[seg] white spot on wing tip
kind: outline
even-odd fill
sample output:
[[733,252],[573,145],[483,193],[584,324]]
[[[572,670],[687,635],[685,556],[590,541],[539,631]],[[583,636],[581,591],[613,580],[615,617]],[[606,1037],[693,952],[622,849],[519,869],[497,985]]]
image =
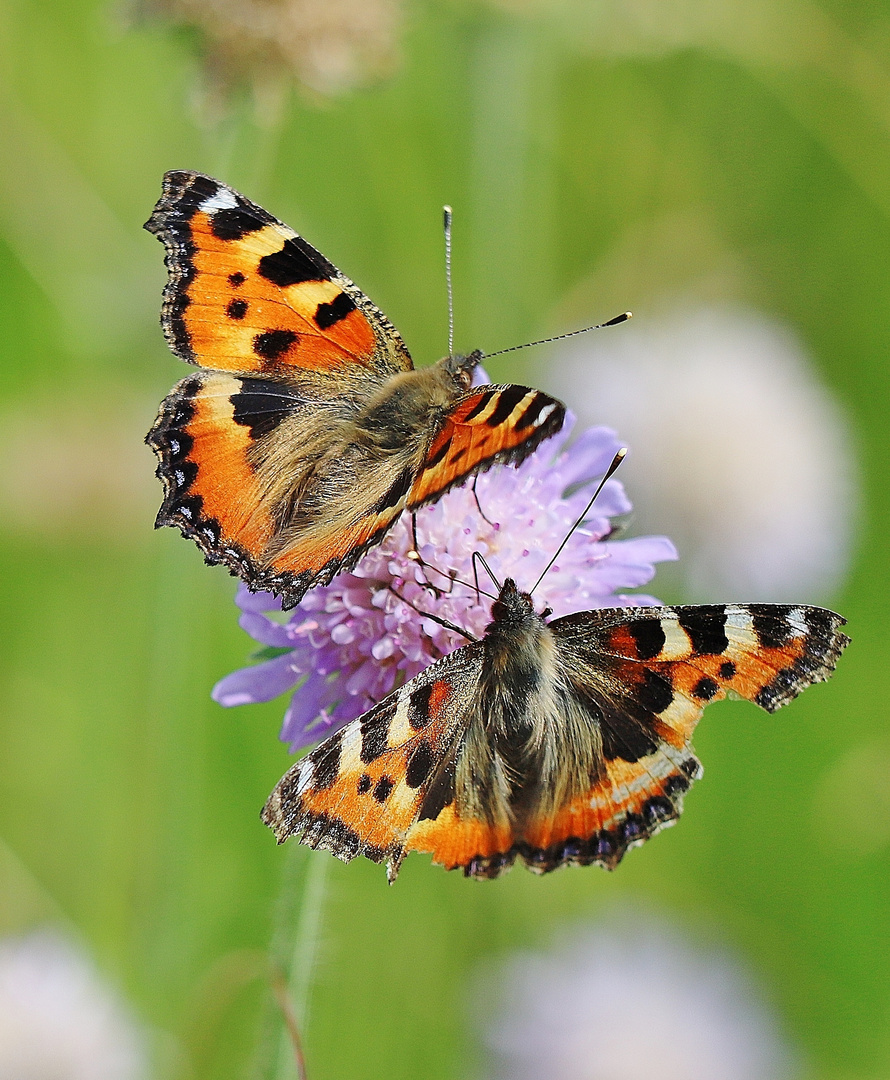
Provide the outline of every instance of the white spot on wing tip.
[[556,405],[552,403],[543,408],[539,414],[534,426],[541,426],[546,420],[556,409]]
[[200,205],[200,209],[206,213],[212,213],[220,210],[237,208],[238,203],[235,194],[230,190],[221,186],[214,194],[203,201]]
[[302,795],[312,781],[314,772],[313,763],[308,760],[303,764],[301,764],[300,772],[296,790],[296,795]]

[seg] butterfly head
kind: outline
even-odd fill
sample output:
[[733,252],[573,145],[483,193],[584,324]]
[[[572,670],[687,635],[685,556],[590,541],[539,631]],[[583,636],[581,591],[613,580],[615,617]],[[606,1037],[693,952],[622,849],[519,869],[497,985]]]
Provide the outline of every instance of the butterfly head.
[[539,617],[535,614],[533,601],[530,594],[519,590],[514,579],[507,577],[504,582],[497,599],[493,604],[491,611],[493,623],[502,626],[517,625]]
[[475,350],[468,355],[452,354],[446,357],[440,362],[445,371],[450,375],[461,390],[469,390],[472,385],[474,373],[484,354],[479,350]]

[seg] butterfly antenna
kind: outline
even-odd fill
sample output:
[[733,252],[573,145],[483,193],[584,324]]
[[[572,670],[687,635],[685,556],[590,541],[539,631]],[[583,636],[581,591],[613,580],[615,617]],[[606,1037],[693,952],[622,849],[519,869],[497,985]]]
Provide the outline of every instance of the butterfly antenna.
[[464,637],[471,642],[476,642],[479,640],[464,629],[449,621],[433,613],[424,611],[419,608],[411,601],[400,593],[391,585],[388,586],[390,592],[424,618],[428,618],[444,627]]
[[443,209],[443,221],[445,245],[445,264],[448,307],[448,356],[453,355],[454,347],[454,324],[452,278],[451,256],[452,246],[452,226],[453,212],[451,206],[445,205]]
[[531,593],[537,589],[546,574],[552,567],[572,535],[582,523],[605,485],[623,461],[627,453],[627,447],[622,447],[615,455],[612,461],[582,513],[572,526],[533,587]]
[[430,570],[439,575],[447,578],[452,584],[456,583],[466,588],[472,592],[474,591],[483,595],[492,600],[497,600],[496,596],[478,587],[478,581],[474,586],[455,575],[457,574],[452,571],[445,572],[441,570],[429,563],[423,561],[417,552],[409,552],[407,557],[419,563],[425,571]]
[[[484,558],[478,551],[474,551],[472,558],[472,562],[474,567],[474,575],[476,571],[476,561],[478,560],[482,565],[500,593],[502,588],[501,584],[495,576]],[[477,576],[476,584],[476,588],[479,592],[478,580]],[[490,595],[486,593],[484,595]]]
[[627,311],[605,322],[555,336],[511,347],[493,352],[482,354],[487,358],[538,345],[559,341],[595,330],[620,324],[632,318],[632,312]]

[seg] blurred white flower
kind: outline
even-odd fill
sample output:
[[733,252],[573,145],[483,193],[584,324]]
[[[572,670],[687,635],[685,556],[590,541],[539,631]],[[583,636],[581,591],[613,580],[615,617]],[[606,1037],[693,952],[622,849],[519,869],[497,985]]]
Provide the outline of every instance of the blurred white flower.
[[816,377],[799,343],[789,329],[756,313],[706,307],[648,323],[636,323],[582,338],[559,350],[539,372],[539,382],[562,397],[585,423],[607,424],[620,430],[632,449],[621,476],[636,508],[635,531],[656,529],[671,535],[678,546],[685,594],[691,600],[800,601],[822,599],[835,588],[847,570],[856,505],[855,466],[849,431],[838,405]]
[[797,1074],[795,1056],[782,1038],[775,1021],[735,962],[725,954],[697,949],[650,919],[641,916],[608,921],[599,928],[581,927],[547,954],[519,954],[501,971],[498,1015],[484,1034],[490,1057],[490,1080],[705,1080],[787,1080]]
[[106,389],[103,401],[68,391],[66,398],[33,398],[27,403],[7,403],[0,412],[0,531],[68,542],[73,535],[128,545],[145,542],[156,510],[157,496],[149,454],[134,434],[145,425],[154,405]]
[[337,95],[391,73],[397,65],[402,19],[401,0],[141,0],[140,10],[199,30],[207,71],[212,83],[224,88],[245,79],[259,88],[283,74],[308,89],[322,95]]
[[113,990],[102,981],[87,957],[56,932],[44,931],[17,938],[0,939],[0,1080],[142,1080],[147,1076],[146,1051],[142,1035]]

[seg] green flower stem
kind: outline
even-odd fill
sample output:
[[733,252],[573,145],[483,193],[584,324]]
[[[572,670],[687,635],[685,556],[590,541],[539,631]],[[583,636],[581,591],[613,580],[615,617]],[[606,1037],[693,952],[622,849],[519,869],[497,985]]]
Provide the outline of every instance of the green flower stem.
[[276,907],[270,951],[270,986],[253,1075],[256,1080],[307,1080],[302,1045],[308,1021],[313,974],[318,952],[330,857],[326,852],[312,854],[304,847],[292,842],[285,849],[281,891]]

